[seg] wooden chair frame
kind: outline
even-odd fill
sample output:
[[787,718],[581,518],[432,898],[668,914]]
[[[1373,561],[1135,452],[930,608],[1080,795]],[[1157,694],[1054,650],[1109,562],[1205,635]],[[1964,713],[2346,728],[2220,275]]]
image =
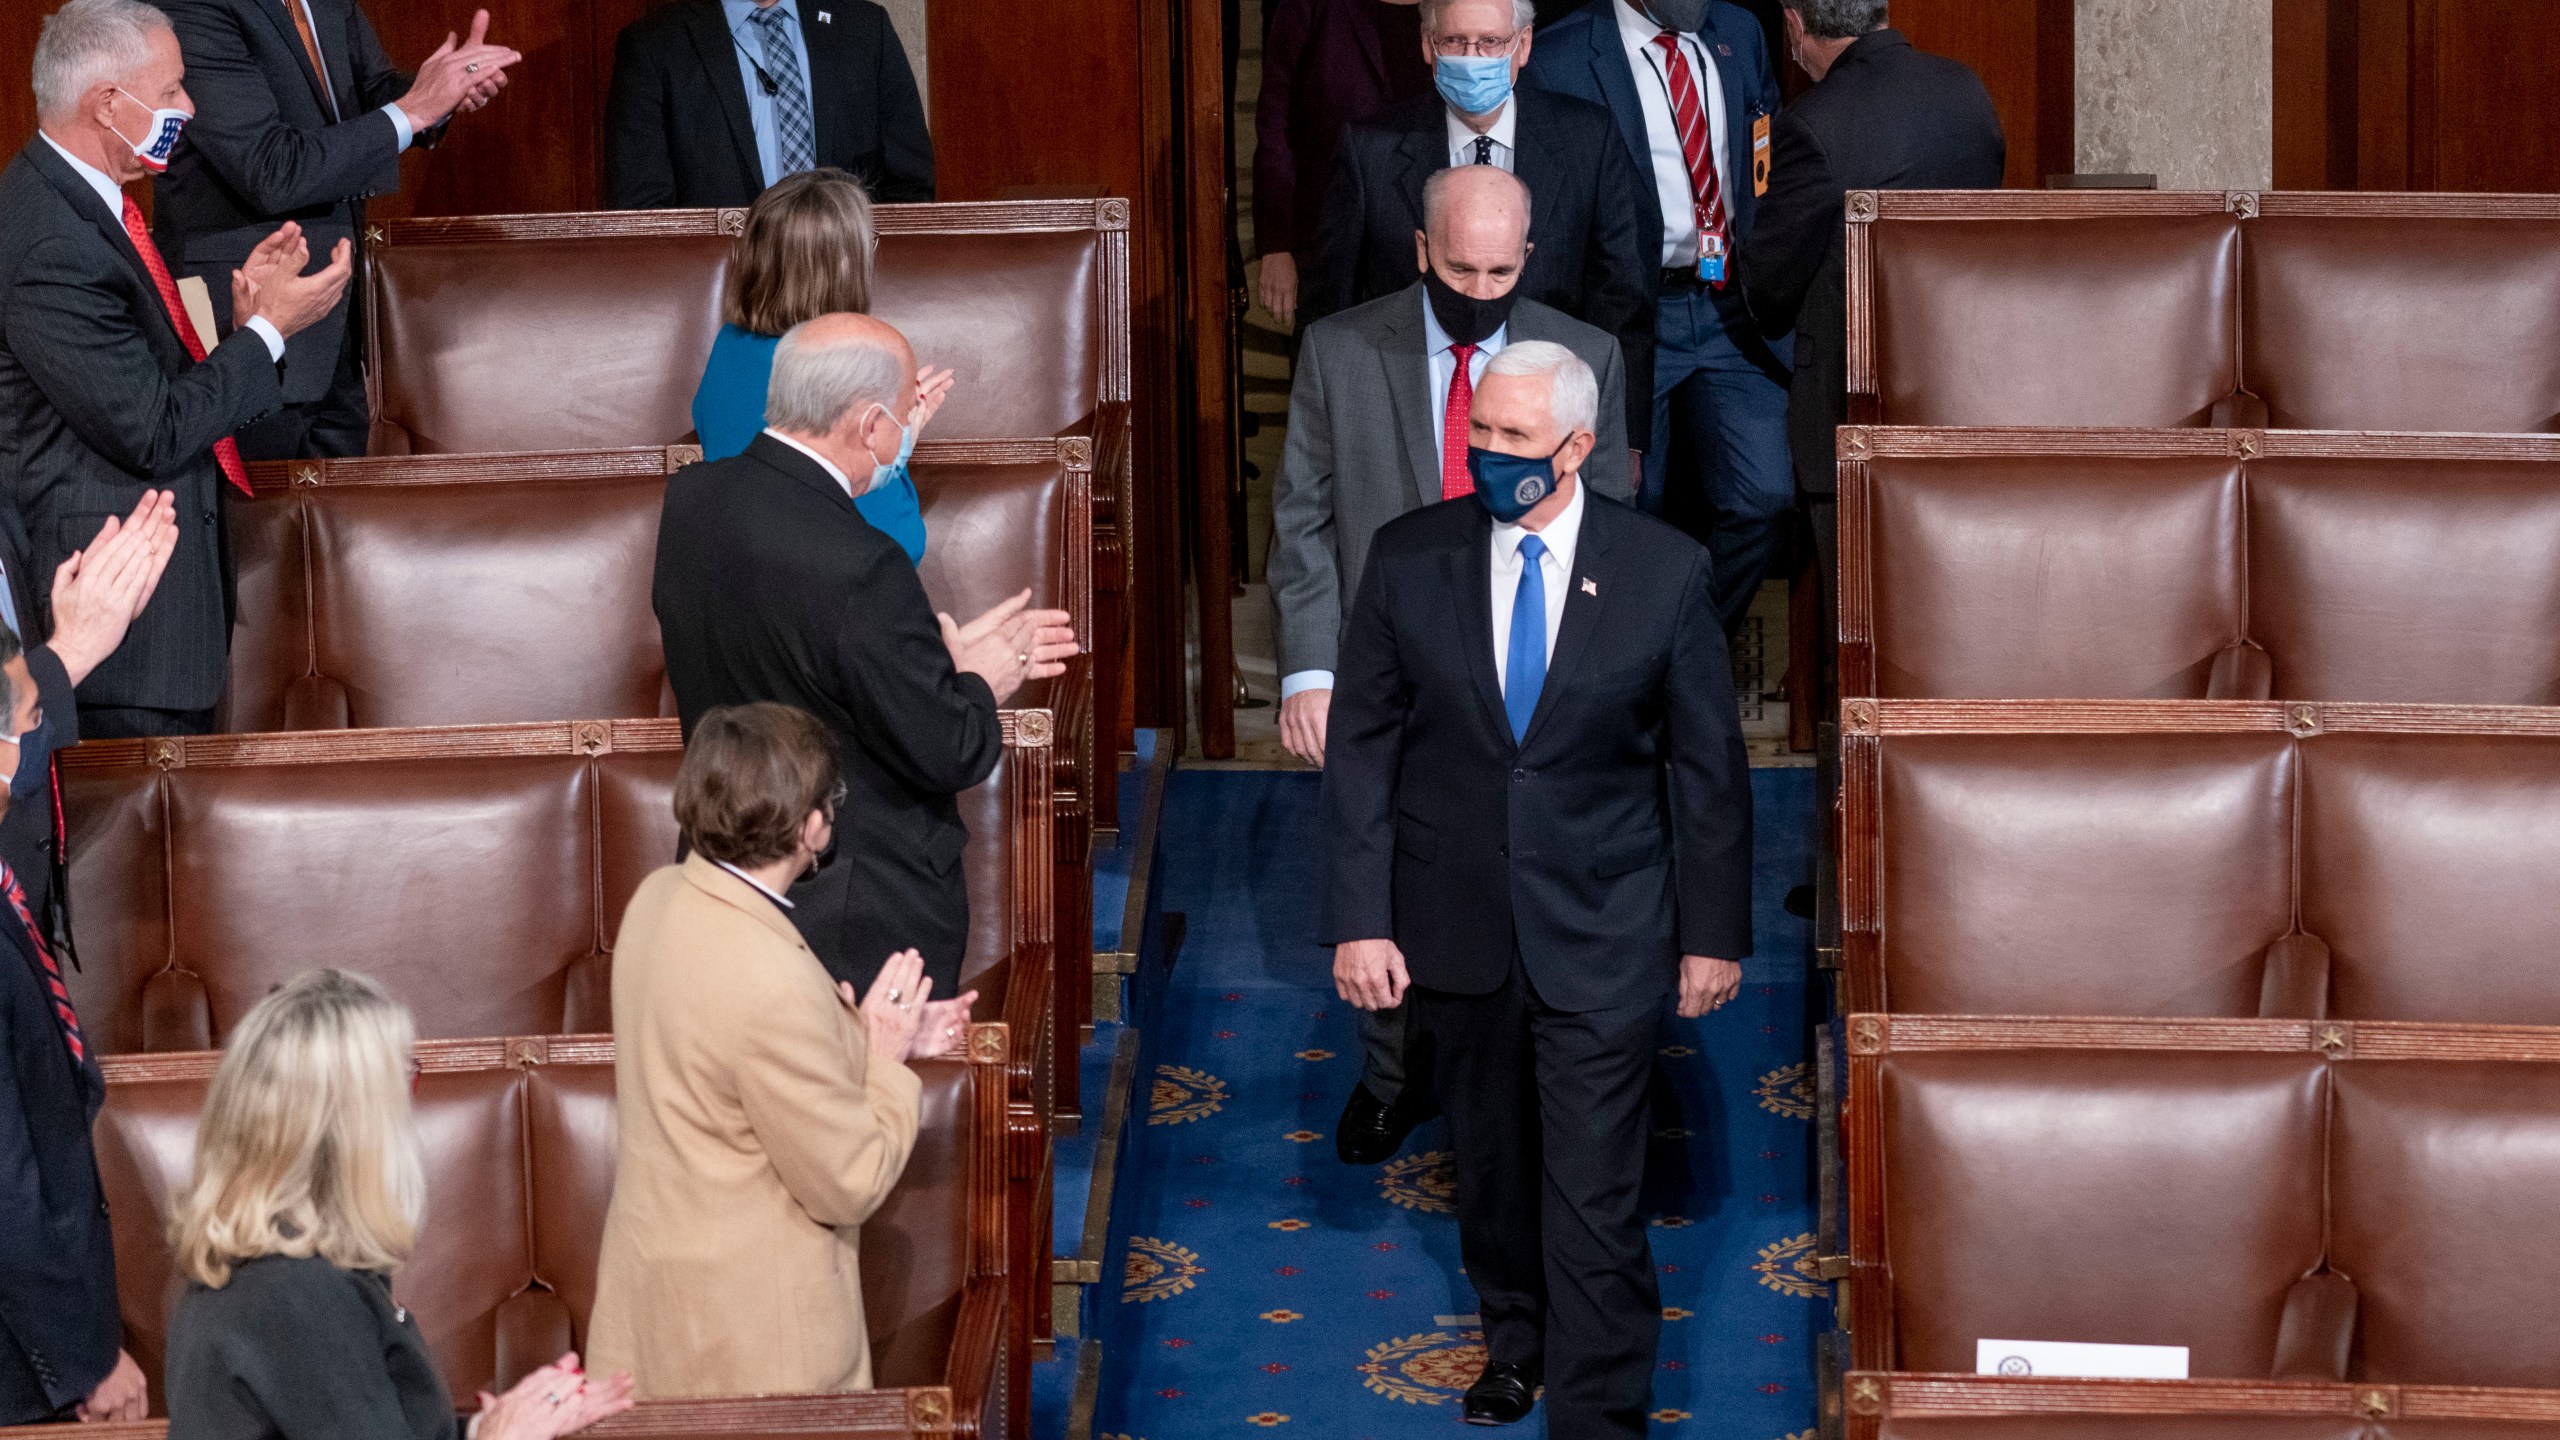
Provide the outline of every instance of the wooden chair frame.
[[2533,1422],[2560,1426],[2560,1390],[2223,1380],[2147,1381],[1954,1375],[1860,1370],[1844,1377],[1842,1396],[1847,1440],[1875,1440],[1886,1420],[1894,1418],[1985,1418],[1999,1416],[2078,1416],[2171,1417],[2205,1415],[2244,1417],[2325,1416],[2384,1422],[2394,1418]]
[[[1882,1114],[1882,1062],[1888,1055],[1947,1051],[2128,1050],[2317,1055],[2333,1063],[2359,1059],[2560,1062],[2560,1027],[2501,1026],[2385,1021],[1891,1015],[1859,1012],[1846,1018],[1849,1085],[1843,1112],[1843,1135],[1849,1173],[1850,1248],[1845,1309],[1849,1313],[1854,1368],[1890,1372],[1896,1353],[1892,1265],[1886,1239],[1887,1185]],[[2552,1416],[2560,1419],[2560,1391],[2515,1393],[2547,1395]],[[2548,731],[2559,735],[2560,716]]]

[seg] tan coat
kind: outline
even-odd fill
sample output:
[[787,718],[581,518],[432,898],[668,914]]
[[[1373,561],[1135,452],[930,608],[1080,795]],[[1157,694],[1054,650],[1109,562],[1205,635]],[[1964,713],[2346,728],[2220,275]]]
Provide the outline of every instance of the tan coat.
[[841,1392],[870,1386],[869,1346],[857,1266],[859,1227],[891,1191],[909,1156],[918,1127],[919,1079],[901,1061],[866,1056],[866,1032],[783,912],[747,882],[698,856],[650,875],[627,908],[615,951],[612,987],[620,1131],[618,1175],[604,1231],[587,1361],[590,1373],[633,1372],[639,1397]]

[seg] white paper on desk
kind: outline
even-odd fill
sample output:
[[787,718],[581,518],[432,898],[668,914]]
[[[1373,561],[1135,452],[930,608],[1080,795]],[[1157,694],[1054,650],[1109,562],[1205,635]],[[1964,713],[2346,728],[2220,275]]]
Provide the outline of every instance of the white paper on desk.
[[199,276],[178,277],[177,287],[186,312],[204,349],[209,353],[217,345],[216,324],[207,283]]
[[1977,1375],[2023,1376],[2034,1375],[2085,1378],[2188,1379],[2189,1355],[2188,1347],[2116,1344],[1981,1339],[1977,1341]]

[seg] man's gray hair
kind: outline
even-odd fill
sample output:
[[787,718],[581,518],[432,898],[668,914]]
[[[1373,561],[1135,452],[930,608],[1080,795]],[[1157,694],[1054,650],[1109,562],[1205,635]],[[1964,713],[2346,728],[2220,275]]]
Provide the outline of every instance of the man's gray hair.
[[82,97],[101,82],[122,82],[148,61],[151,32],[170,29],[170,22],[160,10],[139,0],[70,0],[42,23],[34,53],[32,79],[38,117],[47,120],[65,120]]
[[[1419,0],[1419,20],[1422,31],[1427,35],[1438,35],[1441,18],[1457,0]],[[1511,0],[1514,31],[1530,30],[1534,25],[1536,16],[1535,0]]]
[[[1511,193],[1519,207],[1525,236],[1532,214],[1533,197],[1527,186],[1514,175],[1495,166],[1447,166],[1435,171],[1427,178],[1423,190],[1424,228],[1427,234],[1439,230],[1440,217],[1449,203],[1446,192],[1458,183],[1478,183],[1495,184]],[[1474,175],[1500,178],[1463,182],[1457,177]]]
[[895,407],[902,387],[911,376],[904,359],[892,345],[861,338],[812,343],[803,335],[813,321],[795,327],[784,335],[776,351],[766,402],[766,422],[775,429],[803,434],[826,434],[844,418],[876,403],[903,422]]
[[1818,39],[1854,39],[1884,27],[1887,23],[1888,0],[1782,0],[1784,7],[1799,13],[1808,35]]
[[1547,376],[1552,384],[1549,398],[1551,418],[1565,431],[1596,431],[1600,390],[1594,373],[1582,359],[1566,346],[1550,341],[1520,341],[1506,346],[1487,364],[1484,374],[1516,377]]

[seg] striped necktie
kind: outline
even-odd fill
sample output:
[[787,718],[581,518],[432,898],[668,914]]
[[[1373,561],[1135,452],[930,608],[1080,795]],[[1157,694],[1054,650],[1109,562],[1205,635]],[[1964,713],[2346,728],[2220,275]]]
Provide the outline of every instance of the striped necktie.
[[759,32],[765,68],[777,85],[772,100],[781,167],[785,176],[808,170],[816,166],[813,120],[801,70],[783,26],[791,22],[779,4],[757,8],[749,17]]
[[[1686,164],[1692,184],[1696,222],[1703,242],[1708,236],[1717,240],[1716,253],[1730,253],[1727,219],[1718,174],[1711,155],[1712,133],[1686,53],[1672,32],[1662,32],[1652,42],[1664,51],[1667,81]],[[1722,289],[1724,281],[1716,281],[1715,288]]]
[[87,1060],[84,1036],[60,969],[45,943],[18,879],[5,862],[0,862],[0,892],[4,892],[8,905],[24,928],[28,942],[36,958],[49,1001],[63,1030],[66,1042],[76,1064]]

